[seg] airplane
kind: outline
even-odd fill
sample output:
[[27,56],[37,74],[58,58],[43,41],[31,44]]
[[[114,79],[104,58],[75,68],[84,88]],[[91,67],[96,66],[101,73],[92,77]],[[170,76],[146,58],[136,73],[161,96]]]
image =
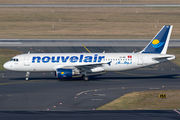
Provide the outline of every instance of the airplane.
[[26,72],[26,76],[25,80],[29,80],[30,71],[31,72],[54,72],[56,77],[60,79],[65,78],[70,78],[73,76],[77,75],[81,75],[83,80],[86,81],[90,79],[87,77],[87,73],[97,72],[110,71],[122,71],[129,70],[152,65],[171,60],[175,59],[175,55],[172,55],[166,54],[171,34],[173,26],[171,25],[166,25],[162,27],[162,28],[149,43],[142,51],[135,53],[134,52],[130,53],[75,53],[33,53],[23,54],[15,56],[9,61],[4,64],[3,67],[8,70],[17,71],[22,71]]

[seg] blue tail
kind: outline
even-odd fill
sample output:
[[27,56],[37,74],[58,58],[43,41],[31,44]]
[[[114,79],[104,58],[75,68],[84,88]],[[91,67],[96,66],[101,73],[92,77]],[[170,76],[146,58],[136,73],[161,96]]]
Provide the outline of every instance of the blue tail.
[[141,52],[142,53],[151,53],[162,54],[166,54],[170,38],[172,29],[173,26],[171,25],[166,25],[162,27],[162,28],[158,33],[150,42]]

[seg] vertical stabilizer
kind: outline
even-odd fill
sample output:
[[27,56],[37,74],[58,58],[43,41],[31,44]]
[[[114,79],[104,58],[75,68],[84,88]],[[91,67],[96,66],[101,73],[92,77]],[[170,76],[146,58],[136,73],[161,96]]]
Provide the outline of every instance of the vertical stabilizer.
[[150,42],[140,53],[151,53],[162,54],[166,54],[170,38],[173,26],[171,25],[166,25],[162,27],[162,28]]

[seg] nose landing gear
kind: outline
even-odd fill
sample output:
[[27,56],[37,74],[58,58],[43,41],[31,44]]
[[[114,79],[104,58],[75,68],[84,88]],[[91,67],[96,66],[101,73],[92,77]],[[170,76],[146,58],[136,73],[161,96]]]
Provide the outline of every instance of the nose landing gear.
[[28,81],[29,79],[30,72],[26,72],[26,76],[25,80]]

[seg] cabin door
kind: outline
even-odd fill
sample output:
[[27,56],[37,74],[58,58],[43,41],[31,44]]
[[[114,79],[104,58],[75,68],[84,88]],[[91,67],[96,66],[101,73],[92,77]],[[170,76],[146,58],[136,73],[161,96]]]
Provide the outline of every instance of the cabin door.
[[29,55],[25,55],[24,60],[24,66],[30,66],[30,59]]
[[143,65],[143,57],[144,56],[140,55],[138,57],[138,65]]

